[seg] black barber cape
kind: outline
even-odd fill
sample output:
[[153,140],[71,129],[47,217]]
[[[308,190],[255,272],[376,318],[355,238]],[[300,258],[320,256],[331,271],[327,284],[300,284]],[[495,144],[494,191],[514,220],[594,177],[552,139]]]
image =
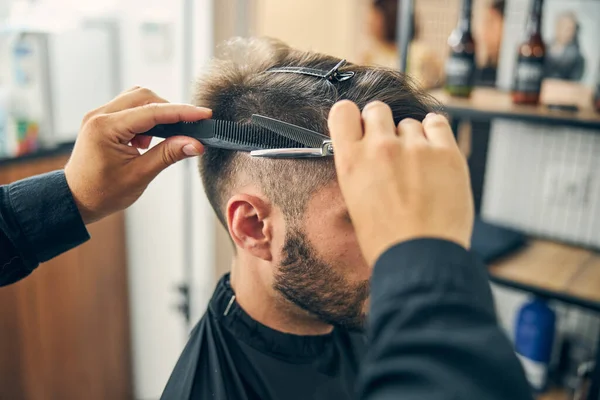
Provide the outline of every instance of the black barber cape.
[[259,323],[246,314],[233,298],[234,294],[229,284],[229,276],[225,275],[219,282],[205,314],[193,331],[189,340],[168,382],[161,400],[200,400],[209,399],[262,400],[357,399],[356,386],[360,361],[366,350],[366,340],[364,335],[335,328],[329,335],[315,336],[298,336],[275,331]]

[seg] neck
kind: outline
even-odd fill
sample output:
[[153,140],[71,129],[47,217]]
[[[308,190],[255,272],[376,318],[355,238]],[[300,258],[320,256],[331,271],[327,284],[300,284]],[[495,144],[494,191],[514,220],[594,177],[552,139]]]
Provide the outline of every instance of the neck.
[[463,0],[463,3],[462,7],[460,20],[459,24],[460,28],[463,32],[470,32],[471,30],[472,3],[472,0]]
[[273,288],[271,272],[275,266],[271,263],[240,253],[234,257],[230,278],[230,283],[235,294],[238,305],[254,320],[274,330],[286,333],[305,336],[326,334],[331,332],[334,327],[319,320],[315,317],[291,303]]
[[530,36],[541,33],[542,11],[542,0],[534,0],[533,6],[531,11],[529,23],[528,32]]

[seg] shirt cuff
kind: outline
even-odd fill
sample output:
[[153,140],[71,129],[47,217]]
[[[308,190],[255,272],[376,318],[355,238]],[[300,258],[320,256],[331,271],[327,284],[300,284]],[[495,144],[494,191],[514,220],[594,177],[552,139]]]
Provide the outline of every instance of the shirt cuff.
[[9,185],[8,196],[16,220],[22,233],[20,241],[26,248],[19,247],[19,251],[28,266],[36,266],[87,241],[90,237],[75,203],[63,170],[48,173],[21,180]]
[[427,238],[423,238],[400,243],[392,247],[382,254],[375,264],[372,279],[372,296],[374,302],[380,300],[392,293],[398,296],[409,297],[413,294],[427,292],[464,294],[489,310],[494,310],[494,305],[489,282],[489,277],[486,267],[476,256],[457,244],[446,240]]

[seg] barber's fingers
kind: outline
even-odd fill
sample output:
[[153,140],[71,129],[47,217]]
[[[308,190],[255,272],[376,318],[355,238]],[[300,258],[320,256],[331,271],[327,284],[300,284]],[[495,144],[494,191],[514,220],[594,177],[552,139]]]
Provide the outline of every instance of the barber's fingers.
[[134,137],[131,141],[131,145],[136,148],[139,149],[146,149],[150,146],[152,139],[153,138],[149,136],[145,136],[139,135]]
[[412,144],[426,144],[427,141],[422,123],[414,119],[410,118],[407,118],[399,122],[397,129],[399,136],[403,138],[404,142],[409,145]]
[[458,147],[453,133],[448,121],[444,116],[430,112],[426,117],[423,122],[424,131],[427,138],[431,145],[438,146],[449,146]]
[[117,112],[131,108],[153,103],[168,103],[168,101],[159,96],[149,89],[141,87],[135,87],[127,91],[125,91],[103,107],[101,111],[104,113],[112,113]]
[[104,114],[94,118],[112,129],[108,130],[117,135],[117,139],[124,144],[129,143],[133,138],[137,134],[146,132],[158,124],[174,123],[183,121],[188,122],[193,122],[212,117],[212,111],[205,108],[201,108],[186,104],[158,103],[153,103],[138,107],[132,108],[109,114]]
[[[118,96],[102,108],[101,112],[106,113],[112,113],[152,103],[168,103],[168,101],[155,94],[154,92],[146,88],[138,86],[135,86],[124,91]],[[136,136],[131,141],[132,146],[139,149],[148,149],[153,138],[146,136]]]
[[343,157],[347,159],[352,157],[355,146],[363,138],[363,130],[360,110],[356,104],[346,99],[335,104],[330,111],[328,119],[328,126],[330,135],[333,143],[336,161]]
[[128,89],[122,91],[120,94],[123,94],[137,90],[143,88],[140,86],[136,86],[138,85],[134,86]]
[[374,101],[365,106],[362,112],[362,116],[365,135],[366,138],[371,138],[389,136],[394,136],[397,134],[392,112],[388,105],[380,101]]
[[186,158],[197,156],[203,153],[204,148],[200,142],[192,138],[183,136],[175,136],[165,140],[153,147],[144,154],[133,160],[134,168],[138,173],[144,183],[148,184],[162,171],[171,165]]
[[152,103],[167,103],[167,100],[164,99],[157,95],[149,89],[137,86],[131,88],[122,92],[108,103],[89,112],[84,116],[83,121],[84,125],[89,120],[98,115],[112,113],[139,106]]
[[363,133],[360,110],[356,104],[348,100],[343,100],[338,102],[331,108],[328,119],[328,126],[332,140],[342,143],[359,141],[363,137]]

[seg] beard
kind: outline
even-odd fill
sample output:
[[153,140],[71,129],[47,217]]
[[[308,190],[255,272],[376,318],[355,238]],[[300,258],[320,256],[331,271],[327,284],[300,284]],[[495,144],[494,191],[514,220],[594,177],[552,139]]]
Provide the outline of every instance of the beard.
[[313,315],[323,322],[353,331],[363,331],[366,317],[364,306],[369,294],[369,284],[368,280],[356,283],[351,283],[331,265],[318,258],[315,251],[304,234],[296,229],[291,229],[287,234],[282,252],[283,258],[274,279],[274,288],[278,291],[290,302]]

